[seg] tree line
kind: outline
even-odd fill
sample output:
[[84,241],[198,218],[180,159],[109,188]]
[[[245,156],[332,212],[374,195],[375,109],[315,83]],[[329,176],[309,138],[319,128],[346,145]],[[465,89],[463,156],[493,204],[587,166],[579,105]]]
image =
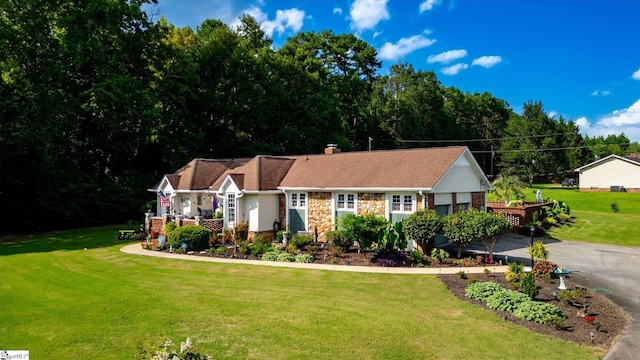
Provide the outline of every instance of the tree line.
[[176,27],[162,19],[152,20],[147,11],[156,0],[107,1],[103,0],[5,0],[0,8],[0,201],[8,215],[2,217],[0,233],[75,227],[138,219],[150,198],[148,191],[163,173],[171,173],[194,157],[241,157],[262,154],[283,155],[321,152],[327,143],[336,143],[345,150],[388,149],[420,146],[469,145],[488,175],[506,172],[521,176],[570,170],[598,156],[639,150],[623,135],[591,139],[581,137],[574,121],[548,117],[539,101],[525,103],[522,114],[516,114],[507,102],[486,93],[470,93],[442,85],[434,72],[417,70],[407,63],[391,64],[388,74],[379,74],[382,65],[373,46],[351,34],[336,34],[331,31],[297,33],[277,49],[253,17],[244,16],[236,29],[218,20],[207,19],[195,29]]

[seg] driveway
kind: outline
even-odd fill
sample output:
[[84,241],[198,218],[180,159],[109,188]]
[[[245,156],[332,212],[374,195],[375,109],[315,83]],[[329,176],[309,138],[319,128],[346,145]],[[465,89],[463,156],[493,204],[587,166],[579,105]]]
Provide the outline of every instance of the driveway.
[[[604,360],[632,359],[637,357],[640,350],[640,267],[640,247],[633,247],[575,242],[565,242],[552,239],[537,239],[536,241],[542,240],[549,251],[549,260],[571,270],[573,280],[604,295],[622,308],[629,317],[629,323],[623,334],[605,356]],[[529,237],[522,236],[515,234],[508,234],[501,237],[494,247],[494,258],[503,260],[506,255],[511,259],[529,264],[529,256],[527,252]],[[474,242],[466,249],[475,252],[483,253],[482,245]]]

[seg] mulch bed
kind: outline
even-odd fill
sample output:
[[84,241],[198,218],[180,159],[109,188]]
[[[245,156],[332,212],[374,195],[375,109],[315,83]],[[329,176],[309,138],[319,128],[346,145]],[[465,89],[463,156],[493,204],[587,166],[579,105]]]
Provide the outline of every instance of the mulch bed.
[[[627,318],[621,309],[601,294],[597,294],[588,289],[586,298],[588,304],[587,313],[595,318],[594,324],[599,322],[600,326],[598,330],[595,325],[586,323],[582,316],[582,308],[572,306],[554,298],[553,294],[559,284],[559,279],[552,279],[548,282],[537,277],[536,282],[539,292],[535,300],[549,303],[558,306],[564,313],[566,317],[563,330],[558,330],[552,326],[519,319],[509,312],[500,311],[489,309],[484,302],[465,297],[465,289],[468,284],[468,280],[462,279],[456,275],[438,275],[441,280],[454,296],[461,300],[483,307],[494,312],[501,318],[522,327],[538,333],[547,335],[567,341],[589,346],[597,346],[607,351],[620,335],[627,323]],[[468,278],[474,278],[481,282],[488,281],[496,282],[508,290],[511,286],[503,274],[486,274],[469,274]],[[567,277],[565,284],[571,288],[581,286]],[[591,331],[595,335],[593,344],[590,337]]]

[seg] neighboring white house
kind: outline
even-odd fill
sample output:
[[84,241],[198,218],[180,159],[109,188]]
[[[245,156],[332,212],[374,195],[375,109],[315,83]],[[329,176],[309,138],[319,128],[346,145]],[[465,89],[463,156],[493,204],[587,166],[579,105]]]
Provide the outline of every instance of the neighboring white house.
[[640,159],[633,157],[624,157],[616,155],[611,155],[593,162],[574,170],[579,173],[579,185],[580,191],[619,191],[640,192]]

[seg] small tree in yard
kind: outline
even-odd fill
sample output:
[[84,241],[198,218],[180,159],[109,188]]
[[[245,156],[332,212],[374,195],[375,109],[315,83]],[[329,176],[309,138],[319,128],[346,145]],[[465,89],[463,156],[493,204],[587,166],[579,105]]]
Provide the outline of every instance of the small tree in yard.
[[435,242],[435,236],[442,231],[443,219],[434,210],[428,209],[423,209],[417,211],[404,220],[403,225],[404,231],[408,238],[414,240],[422,250],[424,254],[430,254]]
[[384,234],[384,232],[388,222],[384,217],[374,214],[368,214],[360,215],[348,214],[343,216],[340,222],[341,227],[349,239],[350,240],[358,243],[361,249],[365,250],[371,248],[372,244],[380,242]]
[[508,220],[507,220],[501,216],[490,213],[482,212],[476,212],[476,228],[478,232],[477,237],[479,237],[483,244],[485,251],[489,253],[489,262],[493,262],[493,249],[498,237],[499,236],[507,232],[511,229],[511,225]]
[[447,215],[443,225],[443,235],[450,240],[455,243],[458,249],[457,258],[461,258],[461,249],[472,241],[476,235],[476,228],[474,222],[475,217],[473,213],[468,211],[465,211]]

